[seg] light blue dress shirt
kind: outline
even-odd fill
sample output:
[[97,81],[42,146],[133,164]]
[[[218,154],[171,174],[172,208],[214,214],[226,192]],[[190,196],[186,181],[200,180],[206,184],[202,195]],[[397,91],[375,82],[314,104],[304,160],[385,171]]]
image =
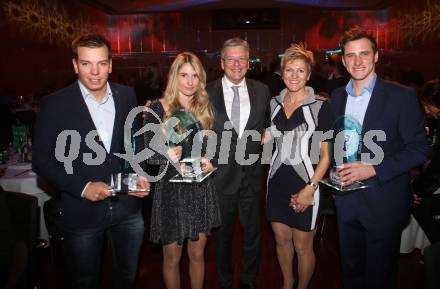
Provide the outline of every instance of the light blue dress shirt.
[[111,148],[111,144],[114,124],[115,114],[115,106],[114,101],[110,87],[110,86],[107,82],[107,90],[106,95],[100,103],[96,99],[78,79],[78,81],[81,92],[99,136],[104,145],[105,149],[109,153]]
[[377,79],[377,75],[375,74],[362,89],[360,95],[356,95],[353,87],[352,80],[350,80],[346,87],[346,91],[348,95],[346,105],[345,111],[345,115],[349,115],[355,118],[362,126],[367,108]]

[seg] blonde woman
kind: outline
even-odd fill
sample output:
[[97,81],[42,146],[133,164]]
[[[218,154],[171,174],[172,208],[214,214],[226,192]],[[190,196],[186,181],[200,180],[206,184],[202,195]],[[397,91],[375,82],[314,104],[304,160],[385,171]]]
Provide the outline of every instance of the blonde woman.
[[[332,116],[329,104],[316,98],[314,91],[311,87],[307,87],[306,83],[309,79],[314,61],[312,52],[307,50],[301,45],[294,45],[286,50],[281,61],[282,77],[287,88],[282,90],[278,96],[271,100],[271,131],[275,139],[276,148],[268,178],[267,215],[275,235],[277,255],[283,276],[283,289],[299,288],[303,289],[307,288],[315,267],[315,256],[313,250],[313,241],[319,204],[319,182],[326,172],[329,166],[329,156],[326,142],[315,142],[314,133],[318,131],[324,132],[330,129],[332,125]],[[298,278],[295,283],[292,264],[295,251],[298,257]],[[320,153],[319,158],[311,155],[312,151]],[[318,163],[312,162],[319,159]]]
[[[165,284],[168,289],[180,289],[180,278],[179,265],[184,241],[188,239],[187,250],[189,258],[189,270],[192,289],[202,289],[204,278],[204,251],[208,235],[212,228],[219,226],[221,221],[217,198],[213,183],[209,178],[198,184],[173,183],[169,182],[170,178],[177,174],[177,170],[173,166],[169,165],[164,177],[155,184],[151,222],[150,238],[153,242],[163,244],[163,275]],[[202,129],[210,129],[213,124],[213,113],[205,89],[206,75],[200,60],[194,53],[184,52],[177,55],[171,66],[168,76],[168,82],[163,97],[159,100],[152,102],[149,108],[164,122],[178,109],[183,109],[192,113]],[[178,145],[168,148],[169,159],[157,153],[146,162],[158,165],[161,172],[170,160],[176,162],[182,158],[182,146]],[[147,112],[144,119],[146,123],[158,123],[157,118],[151,113]],[[210,162],[205,160],[203,164],[204,170],[209,171],[213,168]],[[145,138],[146,147],[150,144],[153,135],[146,133]]]

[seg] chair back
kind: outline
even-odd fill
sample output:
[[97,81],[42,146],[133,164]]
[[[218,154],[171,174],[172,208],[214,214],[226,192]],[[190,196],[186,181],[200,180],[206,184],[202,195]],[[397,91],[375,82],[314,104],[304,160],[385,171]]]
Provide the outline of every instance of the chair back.
[[17,238],[21,239],[25,242],[28,247],[30,251],[36,248],[37,242],[37,238],[39,231],[39,226],[40,214],[38,204],[38,199],[33,196],[21,193],[14,192],[4,191],[6,200],[9,210],[11,221],[14,226],[16,230]]
[[10,221],[15,231],[17,241],[18,240],[23,240],[27,246],[28,252],[28,267],[26,275],[26,282],[30,288],[35,282],[36,278],[36,250],[38,242],[38,238],[40,225],[40,211],[38,205],[38,199],[33,196],[21,193],[6,191],[2,191],[7,205],[10,217]]

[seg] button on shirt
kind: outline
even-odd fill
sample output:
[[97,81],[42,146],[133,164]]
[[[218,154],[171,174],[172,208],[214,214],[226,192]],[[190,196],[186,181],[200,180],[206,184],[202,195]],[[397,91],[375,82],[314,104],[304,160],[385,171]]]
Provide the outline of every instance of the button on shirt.
[[115,106],[114,101],[110,87],[107,82],[107,92],[105,96],[101,102],[98,102],[96,99],[87,89],[80,81],[78,81],[81,92],[86,104],[94,124],[97,130],[99,136],[104,145],[105,148],[108,153],[110,152],[114,123],[115,115]]
[[242,135],[249,118],[250,112],[250,105],[249,94],[247,88],[245,78],[237,85],[236,85],[231,82],[224,76],[222,79],[222,83],[224,99],[227,116],[231,119],[232,101],[233,103],[234,93],[232,87],[233,86],[239,86],[238,90],[240,98],[240,117],[239,138]]
[[348,95],[346,105],[345,111],[345,115],[350,115],[359,121],[362,126],[364,119],[369,102],[377,79],[377,75],[374,75],[362,89],[360,95],[356,96],[355,92],[353,87],[352,80],[350,80],[346,87],[346,91]]

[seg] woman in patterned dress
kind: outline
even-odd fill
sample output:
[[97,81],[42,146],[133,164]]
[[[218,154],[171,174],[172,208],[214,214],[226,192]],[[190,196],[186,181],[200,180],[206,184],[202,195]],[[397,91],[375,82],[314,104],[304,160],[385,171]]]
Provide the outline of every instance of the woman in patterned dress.
[[[156,153],[147,160],[148,164],[159,165],[159,172],[166,171],[163,177],[155,184],[151,220],[150,238],[153,242],[163,244],[163,275],[165,284],[168,289],[180,288],[180,278],[179,265],[184,241],[188,240],[187,247],[191,285],[192,289],[202,289],[204,278],[204,250],[208,235],[212,228],[219,226],[221,221],[217,197],[214,185],[209,177],[201,183],[173,183],[168,181],[179,172],[168,162],[178,162],[182,156],[182,145],[167,148],[167,156]],[[167,86],[162,99],[152,102],[144,117],[144,123],[148,125],[164,123],[173,112],[179,109],[190,111],[203,129],[210,129],[213,124],[213,113],[205,90],[206,74],[200,61],[194,53],[184,52],[176,56],[169,72]],[[151,147],[153,136],[151,132],[146,132],[145,137],[145,145]],[[203,170],[208,171],[213,169],[212,163],[203,158]]]
[[[294,45],[286,50],[281,61],[282,75],[286,88],[276,97],[271,100],[271,127],[270,131],[275,140],[276,148],[272,161],[268,179],[267,210],[267,215],[275,235],[277,255],[283,276],[283,289],[299,288],[303,289],[307,287],[314,270],[315,262],[315,256],[313,250],[313,240],[315,233],[316,220],[319,207],[319,190],[318,183],[325,174],[329,166],[329,157],[327,143],[315,138],[316,132],[326,132],[332,125],[332,115],[328,103],[317,98],[312,88],[305,85],[309,79],[313,63],[313,54],[300,45]],[[292,265],[295,251],[298,256],[298,282],[294,282],[293,266]]]

